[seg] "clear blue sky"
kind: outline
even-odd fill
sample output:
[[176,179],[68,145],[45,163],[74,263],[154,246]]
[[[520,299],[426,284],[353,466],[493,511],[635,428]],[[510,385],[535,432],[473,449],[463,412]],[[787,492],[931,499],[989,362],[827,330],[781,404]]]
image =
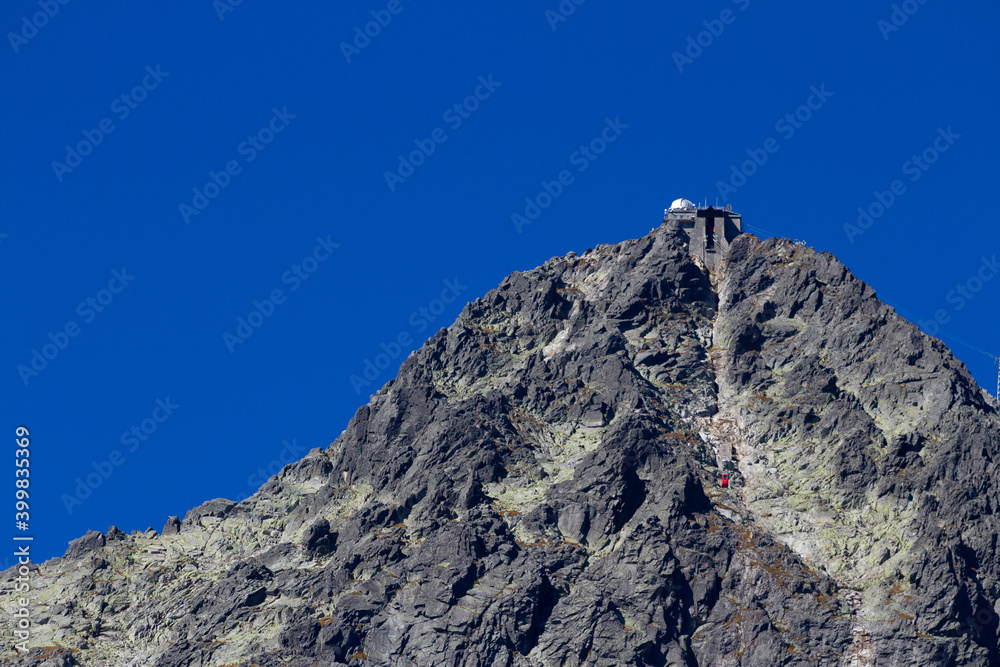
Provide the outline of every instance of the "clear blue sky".
[[[574,13],[558,17],[559,0],[531,4],[395,2],[279,4],[247,0],[235,7],[208,0],[151,5],[13,0],[0,9],[3,142],[0,257],[3,301],[2,423],[13,449],[15,426],[31,428],[31,526],[37,558],[61,554],[67,541],[92,528],[146,529],[213,497],[244,498],[264,480],[257,471],[329,444],[411,350],[512,271],[532,268],[550,257],[645,234],[660,223],[663,208],[676,197],[731,203],[750,226],[834,253],[899,311],[916,320],[948,319],[940,332],[985,387],[995,388],[995,373],[985,352],[998,352],[1000,277],[977,283],[982,262],[1000,251],[991,209],[997,194],[997,4],[913,1],[894,19],[890,2],[776,3],[748,0],[696,3],[563,1]],[[852,232],[860,206],[882,214]],[[876,191],[892,193],[895,200],[880,213]],[[0,484],[14,486],[13,456]],[[13,501],[4,529],[15,534]],[[238,331],[238,317],[261,325]],[[753,175],[733,179],[733,165]]]

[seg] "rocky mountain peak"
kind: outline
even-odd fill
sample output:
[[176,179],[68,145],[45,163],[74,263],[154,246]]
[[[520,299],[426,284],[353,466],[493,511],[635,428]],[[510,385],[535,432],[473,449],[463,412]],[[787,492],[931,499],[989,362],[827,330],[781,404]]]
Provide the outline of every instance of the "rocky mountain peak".
[[[167,523],[162,533],[93,532],[72,543],[65,556],[40,565],[32,652],[6,652],[6,664],[200,666],[423,665],[1000,665],[997,459],[1000,448],[999,407],[945,346],[900,317],[832,256],[785,240],[738,236],[713,272],[689,255],[685,232],[667,223],[643,238],[552,259],[534,270],[512,274],[414,352],[331,445],[291,464],[241,504],[215,499]],[[12,570],[0,604],[10,619]]]

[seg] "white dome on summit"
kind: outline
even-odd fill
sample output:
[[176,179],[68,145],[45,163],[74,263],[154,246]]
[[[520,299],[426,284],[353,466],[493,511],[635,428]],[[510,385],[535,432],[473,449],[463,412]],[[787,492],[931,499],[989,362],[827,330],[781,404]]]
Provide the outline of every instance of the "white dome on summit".
[[696,209],[695,204],[689,200],[681,198],[674,201],[670,206],[670,210],[683,209]]

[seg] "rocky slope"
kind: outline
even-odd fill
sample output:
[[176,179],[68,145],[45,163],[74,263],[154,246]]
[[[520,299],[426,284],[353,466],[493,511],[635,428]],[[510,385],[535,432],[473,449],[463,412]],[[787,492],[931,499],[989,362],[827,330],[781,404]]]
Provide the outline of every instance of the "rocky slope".
[[[3,664],[286,667],[321,665],[571,666],[576,665],[856,665],[1000,665],[997,458],[1000,454],[1000,408],[944,346],[896,315],[832,256],[779,240],[737,239],[719,271],[711,275],[688,256],[684,232],[665,225],[644,238],[551,260],[535,270],[511,275],[413,354],[332,445],[288,466],[244,503],[212,500],[155,534],[89,533],[39,569],[32,653],[5,652]],[[0,621],[8,638],[13,571],[7,571],[0,601]],[[733,485],[721,490],[718,476],[729,465]]]

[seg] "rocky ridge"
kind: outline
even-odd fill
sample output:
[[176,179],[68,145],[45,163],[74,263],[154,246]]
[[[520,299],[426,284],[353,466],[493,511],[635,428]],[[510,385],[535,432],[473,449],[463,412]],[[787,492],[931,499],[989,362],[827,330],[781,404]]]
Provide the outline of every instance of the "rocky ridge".
[[[739,236],[717,273],[689,258],[683,231],[666,224],[643,238],[550,260],[536,270],[512,274],[414,352],[328,448],[312,450],[238,505],[218,498],[167,522],[162,533],[91,532],[72,543],[65,556],[39,566],[32,653],[4,652],[3,664],[288,667],[361,664],[485,666],[572,665],[1000,665],[997,457],[1000,449],[1000,408],[944,346],[901,318],[832,256],[782,240]],[[0,604],[4,624],[10,619],[12,571],[6,571]],[[719,474],[729,468],[733,484],[719,489]]]

